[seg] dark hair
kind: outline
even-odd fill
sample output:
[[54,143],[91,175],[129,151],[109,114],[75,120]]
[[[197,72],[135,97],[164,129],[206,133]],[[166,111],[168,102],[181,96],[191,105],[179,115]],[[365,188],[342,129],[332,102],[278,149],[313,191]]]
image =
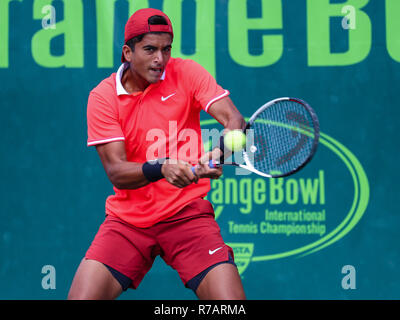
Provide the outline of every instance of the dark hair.
[[[148,24],[151,25],[168,25],[168,23],[164,17],[159,15],[154,15],[148,19]],[[133,53],[136,43],[140,43],[145,35],[146,34],[142,34],[131,39],[126,42],[126,45],[128,45],[132,51]],[[155,34],[159,34],[163,32],[149,32]]]

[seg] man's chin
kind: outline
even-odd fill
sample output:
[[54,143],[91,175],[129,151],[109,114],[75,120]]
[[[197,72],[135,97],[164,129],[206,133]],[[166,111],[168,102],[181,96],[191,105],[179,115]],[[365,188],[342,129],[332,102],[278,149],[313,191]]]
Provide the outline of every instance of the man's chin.
[[146,80],[151,84],[154,84],[160,81],[161,77],[161,76],[159,77],[151,77]]
[[158,72],[150,71],[146,80],[150,83],[156,83],[160,80],[162,76],[162,72]]

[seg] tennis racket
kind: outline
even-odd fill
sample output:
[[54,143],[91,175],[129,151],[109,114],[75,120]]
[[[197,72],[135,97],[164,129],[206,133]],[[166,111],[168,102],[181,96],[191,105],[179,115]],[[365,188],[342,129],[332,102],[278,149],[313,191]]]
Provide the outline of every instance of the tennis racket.
[[[291,175],[302,169],[312,158],[316,152],[319,140],[319,122],[316,114],[312,108],[304,101],[296,98],[278,98],[265,104],[256,111],[249,120],[244,131],[246,135],[246,145],[242,151],[242,159],[241,163],[231,162],[221,162],[210,160],[209,167],[214,168],[221,165],[230,165],[243,168],[261,176],[271,178],[277,178]],[[191,169],[194,173],[195,166]]]

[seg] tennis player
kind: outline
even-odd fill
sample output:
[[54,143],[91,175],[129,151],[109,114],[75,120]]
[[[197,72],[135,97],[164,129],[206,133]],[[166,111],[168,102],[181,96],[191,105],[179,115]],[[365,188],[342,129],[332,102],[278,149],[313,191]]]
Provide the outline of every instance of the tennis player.
[[[199,299],[246,299],[234,258],[233,251],[222,239],[211,203],[204,199],[210,189],[210,179],[218,179],[222,173],[222,168],[209,168],[208,163],[210,159],[219,159],[223,152],[219,147],[205,154],[202,142],[199,115],[201,110],[206,111],[228,130],[245,128],[245,121],[228,96],[229,92],[220,87],[209,73],[194,61],[171,58],[173,31],[170,19],[161,11],[154,9],[141,9],[130,17],[125,27],[125,43],[122,54],[122,64],[119,69],[90,92],[87,110],[88,134],[87,146],[95,146],[107,174],[114,187],[115,194],[107,198],[105,207],[106,217],[77,270],[68,295],[68,299],[114,299],[130,287],[136,289],[158,255],[178,273],[184,285],[193,290]],[[195,174],[190,169],[196,165]]]

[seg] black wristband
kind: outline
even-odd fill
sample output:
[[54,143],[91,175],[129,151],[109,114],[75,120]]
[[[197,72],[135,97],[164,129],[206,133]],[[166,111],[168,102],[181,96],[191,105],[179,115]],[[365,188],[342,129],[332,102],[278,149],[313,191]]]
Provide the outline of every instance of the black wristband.
[[147,180],[151,182],[155,182],[165,177],[162,174],[161,169],[163,164],[166,159],[156,159],[158,160],[149,161],[144,163],[142,167],[142,171]]

